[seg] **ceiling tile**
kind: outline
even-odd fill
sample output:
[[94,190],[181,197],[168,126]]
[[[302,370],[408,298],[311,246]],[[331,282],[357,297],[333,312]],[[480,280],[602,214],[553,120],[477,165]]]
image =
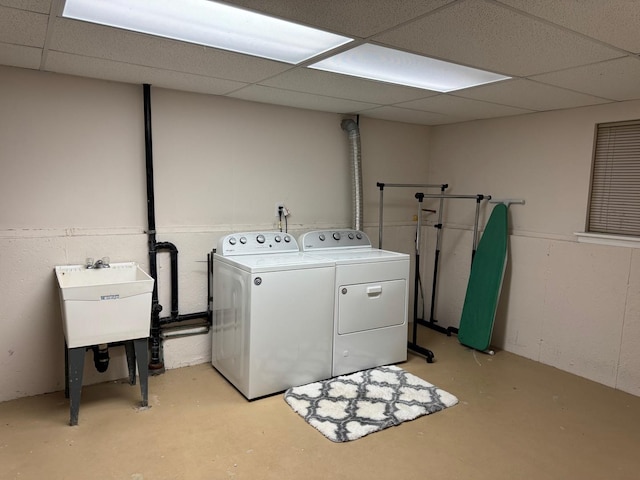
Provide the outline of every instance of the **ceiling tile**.
[[532,112],[532,110],[518,108],[466,98],[462,98],[451,95],[439,95],[433,97],[401,103],[396,106],[444,114],[458,118],[469,119],[491,118],[496,117],[523,114]]
[[300,67],[281,74],[267,80],[260,82],[260,84],[279,88],[340,98],[346,98],[358,101],[381,104],[396,103],[425,97],[438,94],[436,92],[361,79],[354,77]]
[[47,15],[0,6],[0,42],[12,44],[36,47],[43,47],[46,35],[48,19]]
[[42,49],[33,47],[0,43],[0,65],[5,65],[23,68],[38,69],[41,61]]
[[184,72],[249,83],[253,83],[291,68],[288,64],[258,58],[152,36],[68,19],[57,19],[55,31],[51,38],[50,49],[89,57],[101,58],[115,61]]
[[384,106],[382,107],[355,112],[367,117],[382,119],[407,123],[425,125],[437,125],[460,122],[466,119],[431,112],[427,112],[390,106]]
[[355,38],[357,43],[367,41],[512,76],[515,79],[444,94],[330,73],[191,44],[67,19],[59,16],[64,0],[0,0],[0,64],[138,84],[147,83],[166,88],[220,95],[301,108],[340,113],[359,113],[389,120],[430,125],[627,100],[640,99],[640,58],[627,53],[640,51],[640,0],[322,0],[318,2],[294,0],[226,0],[229,3]]
[[334,0],[312,1],[288,0],[232,0],[226,3],[234,4],[275,16],[289,19],[296,22],[355,37],[366,38],[431,11],[453,1],[454,0],[404,0],[400,2],[385,0]]
[[375,107],[376,105],[324,96],[279,89],[275,88],[258,85],[251,85],[227,96],[257,102],[275,104],[299,108],[339,113],[354,113],[359,110]]
[[456,96],[480,100],[532,110],[539,111],[578,107],[597,104],[610,103],[611,100],[596,97],[524,79],[519,79],[494,84],[490,84],[456,92]]
[[624,58],[552,73],[531,77],[537,81],[587,93],[596,96],[620,101],[640,99],[640,57],[626,57]]
[[0,6],[10,7],[28,11],[48,14],[50,12],[51,2],[50,0],[0,0]]
[[209,94],[222,95],[247,85],[243,83],[217,79],[205,76],[189,74],[180,72],[130,64],[101,59],[91,58],[51,51],[47,56],[46,65],[48,71],[73,75],[83,76],[114,81],[139,84],[146,83],[159,87]]
[[512,76],[524,76],[542,73],[618,57],[622,55],[618,50],[612,49],[578,35],[518,13],[507,7],[481,0],[468,0],[453,4],[421,19],[375,37],[374,40],[388,43],[400,48],[466,65]]
[[621,0],[567,0],[559,1],[537,0],[498,0],[503,3],[512,6],[528,13],[623,49],[635,53],[640,53],[640,11],[637,1]]

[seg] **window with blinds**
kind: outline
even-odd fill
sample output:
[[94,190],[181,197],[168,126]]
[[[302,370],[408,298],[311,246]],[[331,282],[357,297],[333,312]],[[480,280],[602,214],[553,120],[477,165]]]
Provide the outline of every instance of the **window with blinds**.
[[640,120],[637,121],[601,124],[597,125],[587,230],[591,233],[597,233],[640,237]]

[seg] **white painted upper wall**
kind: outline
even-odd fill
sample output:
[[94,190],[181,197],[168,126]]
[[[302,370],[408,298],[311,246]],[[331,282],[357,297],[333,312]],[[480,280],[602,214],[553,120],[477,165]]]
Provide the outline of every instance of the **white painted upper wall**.
[[275,202],[283,202],[291,212],[290,221],[296,225],[342,223],[349,223],[347,206],[350,201],[350,182],[345,133],[340,126],[341,117],[335,114],[317,113],[283,107],[275,107],[219,97],[152,89],[152,103],[155,177],[157,188],[156,200],[157,222],[160,227],[245,225],[250,226],[262,225],[273,226]]
[[144,150],[142,94],[130,85],[103,82],[98,89],[95,82],[79,78],[0,67],[0,123],[2,174],[0,178],[0,229],[44,229],[126,227],[140,229],[146,220],[145,179]]
[[[362,142],[364,211],[365,223],[377,228],[379,220],[380,190],[376,183],[419,184],[430,183],[428,171],[428,150],[430,143],[430,127],[378,120],[362,117],[360,123]],[[385,187],[383,191],[383,224],[387,226],[412,225],[417,204],[414,194],[419,190],[411,188],[397,188]],[[372,242],[377,242],[377,233],[371,236]],[[414,239],[409,238],[411,245]],[[389,248],[385,242],[384,247]]]
[[[586,217],[595,127],[597,123],[640,118],[640,101],[623,103],[471,122],[448,126],[434,127],[430,147],[430,158],[438,160],[430,164],[429,176],[446,178],[450,185],[449,193],[488,193],[497,198],[525,198],[528,208],[519,208],[513,219],[513,230],[574,239],[573,232],[584,231]],[[464,223],[461,204],[452,202],[449,221]]]

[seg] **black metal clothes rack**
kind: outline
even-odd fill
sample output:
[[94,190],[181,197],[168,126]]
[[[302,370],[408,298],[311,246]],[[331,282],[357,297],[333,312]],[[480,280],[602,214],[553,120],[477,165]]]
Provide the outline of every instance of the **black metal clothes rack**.
[[[417,324],[425,321],[418,318],[418,295],[421,291],[420,270],[420,239],[422,212],[423,212],[421,200],[420,200],[417,218],[417,225],[414,256],[415,260],[414,277],[413,321],[412,337],[408,342],[408,349],[425,356],[427,363],[433,363],[434,359],[434,353],[430,350],[417,344]],[[438,188],[442,194],[448,188],[448,184],[399,184],[378,182],[377,185],[380,190],[379,215],[379,241],[378,245],[381,250],[383,242],[383,221],[384,187],[390,187],[413,188]],[[435,296],[437,277],[437,266],[441,236],[443,198],[440,202],[438,223],[434,226],[438,229],[437,235],[436,248],[436,268],[434,268],[434,276],[432,288],[432,307]]]
[[[473,231],[473,238],[471,260],[472,263],[477,249],[479,228],[479,208],[482,200],[491,200],[491,195],[480,194],[470,195],[454,195],[442,194],[438,195],[430,194],[416,193],[416,197],[420,206],[424,198],[439,198],[442,203],[444,199],[475,199],[476,203],[475,216]],[[428,321],[423,319],[417,318],[415,323],[422,325],[449,336],[453,333],[458,333],[457,327],[444,327],[437,325],[438,321],[434,317],[436,293],[436,281],[440,250],[440,235],[442,227],[441,216],[439,222],[438,238],[436,248],[436,256],[434,266],[434,287],[432,290],[432,296],[430,310],[430,317]]]
[[[421,346],[417,342],[417,326],[421,325],[449,336],[453,333],[457,333],[458,329],[454,327],[444,327],[440,326],[434,316],[435,310],[435,302],[437,294],[438,272],[442,239],[442,226],[443,205],[445,199],[476,199],[476,208],[473,235],[472,262],[477,246],[478,236],[479,207],[482,200],[490,200],[492,196],[483,194],[467,195],[453,195],[445,194],[444,191],[448,188],[448,184],[393,184],[377,182],[380,191],[379,234],[379,248],[382,248],[383,212],[383,191],[385,187],[434,188],[440,188],[440,194],[427,194],[420,192],[415,194],[418,204],[415,250],[413,321],[412,339],[408,343],[409,349],[425,356],[427,363],[433,363],[434,355],[432,351]],[[438,221],[434,226],[437,230],[433,277],[429,321],[419,317],[418,312],[418,295],[421,291],[420,262],[420,254],[422,219],[422,213],[427,210],[422,208],[424,198],[439,199]]]

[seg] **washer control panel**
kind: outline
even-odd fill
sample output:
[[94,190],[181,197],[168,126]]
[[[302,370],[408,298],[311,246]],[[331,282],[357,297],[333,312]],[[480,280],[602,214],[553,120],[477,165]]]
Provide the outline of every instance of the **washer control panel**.
[[371,243],[369,238],[363,231],[348,229],[338,229],[336,230],[321,230],[308,232],[299,237],[299,243],[303,251],[309,251],[322,250],[336,248],[364,248],[371,247]]
[[277,253],[298,252],[299,248],[295,238],[287,233],[279,232],[242,232],[227,235],[219,239],[216,252],[222,256],[252,254]]

